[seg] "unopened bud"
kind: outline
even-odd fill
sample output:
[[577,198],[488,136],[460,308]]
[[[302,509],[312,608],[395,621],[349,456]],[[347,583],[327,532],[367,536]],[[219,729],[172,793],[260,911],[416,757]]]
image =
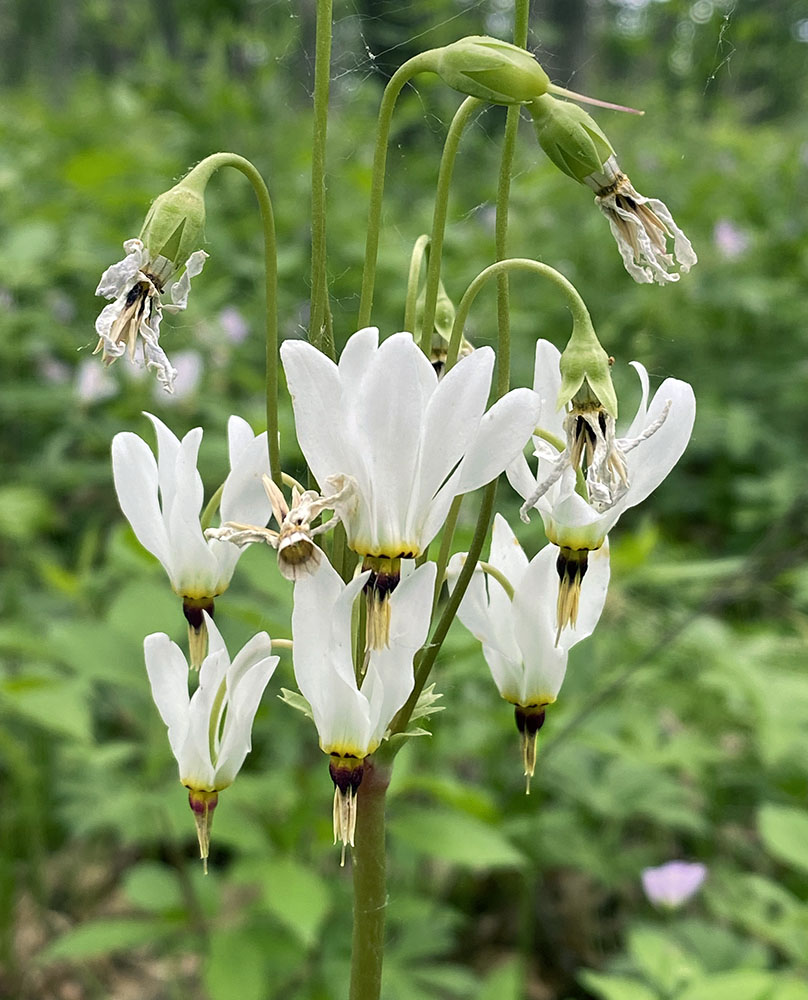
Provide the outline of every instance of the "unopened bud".
[[585,183],[587,178],[602,171],[603,166],[614,153],[609,140],[591,116],[579,106],[545,94],[531,102],[528,106],[540,145],[549,158],[560,170],[580,183]]
[[533,100],[546,93],[550,82],[548,76],[533,56],[524,49],[498,39],[486,36],[469,36],[435,51],[436,63],[434,71],[452,88],[473,97],[499,104],[522,104]]

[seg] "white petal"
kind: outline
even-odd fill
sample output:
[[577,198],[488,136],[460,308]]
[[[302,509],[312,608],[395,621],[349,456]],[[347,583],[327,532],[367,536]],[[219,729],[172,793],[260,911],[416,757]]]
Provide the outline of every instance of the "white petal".
[[558,551],[554,545],[548,545],[541,550],[529,564],[513,602],[514,628],[516,638],[524,659],[524,677],[520,700],[521,704],[540,704],[554,701],[563,682],[567,660],[567,649],[559,644],[556,648],[556,610],[558,587],[558,578],[555,565]]
[[255,436],[245,423],[249,440],[240,431],[233,433],[238,426],[235,422],[240,418],[231,417],[229,425],[231,470],[225,481],[220,504],[221,520],[264,527],[271,517],[271,506],[262,482],[262,477],[269,474],[269,465],[266,433]]
[[170,572],[171,559],[169,539],[158,502],[158,468],[151,450],[142,439],[129,431],[115,435],[112,444],[113,476],[119,503],[141,544],[161,562],[166,570]]
[[565,436],[563,425],[565,414],[564,410],[556,408],[561,385],[560,362],[561,354],[553,344],[540,338],[536,344],[533,388],[541,400],[537,426],[563,440]]
[[[494,519],[491,540],[489,562],[502,573],[515,590],[519,588],[528,565],[528,559],[509,525],[498,512]],[[490,612],[494,619],[511,617],[511,600],[506,592],[495,579],[489,577],[488,586]]]
[[213,709],[227,672],[229,661],[226,651],[218,650],[206,656],[199,670],[199,685],[191,698],[189,715],[191,724],[181,752],[180,769],[181,780],[189,786],[213,791],[215,787],[215,768],[211,753],[211,742],[216,745],[218,733],[216,724],[211,722]]
[[541,402],[532,390],[521,388],[511,391],[495,403],[481,420],[478,433],[462,464],[462,473],[458,492],[467,492],[490,482],[520,455],[535,426]]
[[634,438],[638,436],[647,424],[647,411],[650,388],[648,373],[644,365],[636,361],[631,361],[631,365],[637,373],[641,384],[641,400],[634,418],[625,436],[628,438]]
[[144,641],[145,662],[154,700],[162,719],[168,728],[168,738],[173,753],[179,764],[181,751],[187,736],[189,724],[188,664],[180,648],[163,633],[148,635]]

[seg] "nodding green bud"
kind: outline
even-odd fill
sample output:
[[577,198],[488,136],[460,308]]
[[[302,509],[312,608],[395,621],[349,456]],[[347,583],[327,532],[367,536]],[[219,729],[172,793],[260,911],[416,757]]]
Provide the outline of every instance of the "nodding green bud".
[[150,209],[140,235],[143,244],[147,247],[152,258],[163,257],[179,267],[202,245],[205,220],[204,184],[200,184],[195,179],[193,170],[185,179],[156,198]]
[[560,368],[562,380],[557,405],[560,407],[570,402],[586,383],[605,411],[616,420],[619,407],[610,372],[611,363],[608,355],[599,342],[588,315],[585,320],[578,319],[574,322],[572,335],[560,358]]
[[546,94],[531,102],[528,107],[532,117],[540,145],[549,158],[561,171],[581,183],[585,183],[586,178],[602,171],[603,164],[615,153],[608,139],[591,116],[578,105],[556,99]]
[[545,94],[549,85],[549,78],[535,58],[524,49],[498,39],[486,36],[470,36],[435,51],[436,61],[434,70],[448,85],[462,93],[490,102],[509,105],[525,103]]

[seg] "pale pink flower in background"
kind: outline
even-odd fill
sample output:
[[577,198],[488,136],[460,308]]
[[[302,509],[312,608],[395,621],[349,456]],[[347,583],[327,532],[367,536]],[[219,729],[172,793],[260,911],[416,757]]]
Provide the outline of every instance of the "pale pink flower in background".
[[733,260],[744,254],[749,247],[750,240],[746,233],[729,220],[721,219],[716,222],[713,231],[713,238],[715,246],[726,259]]
[[75,377],[74,388],[76,395],[81,402],[88,404],[111,398],[118,394],[119,388],[116,381],[110,373],[88,357],[78,363]]
[[71,369],[69,365],[50,354],[48,354],[39,358],[37,366],[39,376],[45,381],[53,385],[66,384],[70,379],[71,373]]
[[226,306],[218,313],[218,321],[228,341],[235,345],[241,344],[246,339],[249,334],[249,327],[242,313],[234,306]]
[[156,401],[172,405],[192,397],[198,388],[204,371],[204,364],[201,354],[197,351],[191,349],[177,352],[173,358],[176,376],[174,384],[174,392],[168,396],[156,384],[153,388],[152,396]]
[[680,907],[698,891],[707,876],[707,867],[703,864],[675,860],[658,867],[650,867],[643,870],[641,877],[644,893],[651,903],[662,908],[673,909]]

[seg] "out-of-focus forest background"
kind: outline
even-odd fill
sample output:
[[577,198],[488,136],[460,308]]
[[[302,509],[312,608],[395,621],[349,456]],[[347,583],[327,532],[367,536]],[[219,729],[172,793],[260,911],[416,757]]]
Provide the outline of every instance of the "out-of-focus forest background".
[[[676,286],[635,286],[588,191],[554,170],[523,122],[513,184],[511,252],[551,262],[579,286],[614,365],[626,415],[638,396],[629,360],[646,364],[656,384],[670,374],[693,382],[699,406],[692,444],[670,479],[612,533],[613,582],[599,631],[573,651],[565,688],[542,733],[534,793],[525,797],[512,713],[497,695],[476,643],[455,625],[435,677],[445,705],[430,739],[415,740],[400,754],[390,797],[391,888],[385,1000],[804,1000],[808,995],[808,609],[806,447],[808,356],[808,144],[805,97],[808,7],[802,0],[536,0],[528,42],[556,83],[647,110],[644,119],[597,111],[638,191],[665,200],[699,252],[699,265]],[[226,148],[253,159],[273,191],[280,249],[279,311],[284,336],[300,335],[307,325],[309,148],[314,10],[312,0],[153,0],[0,0],[0,560],[0,996],[21,1000],[231,1000],[342,1000],[349,953],[350,880],[330,842],[330,782],[312,725],[273,696],[295,682],[285,653],[256,722],[253,753],[216,813],[211,874],[203,878],[187,803],[145,679],[142,636],[162,629],[180,640],[185,626],[161,568],[140,548],[118,510],[110,477],[109,440],[123,428],[150,435],[142,410],[156,413],[178,433],[203,424],[203,475],[211,493],[225,473],[225,418],[234,411],[263,428],[262,243],[251,191],[238,174],[216,176],[208,191],[208,262],[186,312],[164,321],[164,345],[182,374],[173,399],[123,361],[105,372],[92,355],[97,279],[139,229],[150,201],[206,153]],[[342,342],[355,323],[376,110],[385,78],[412,53],[475,32],[511,37],[509,0],[336,1],[329,148],[329,244],[335,331]],[[426,76],[404,92],[394,119],[375,321],[387,331],[401,328],[409,248],[428,227],[444,131],[461,98]],[[444,274],[452,298],[493,258],[493,212],[504,112],[487,110],[464,137],[453,186]],[[259,628],[287,637],[291,594],[267,550],[249,550],[216,612],[231,651]],[[529,384],[537,336],[563,344],[570,321],[554,291],[521,277],[513,280],[514,384]],[[640,892],[640,870],[678,857],[705,862],[710,872],[702,892],[677,914],[657,913]],[[492,293],[475,305],[469,335],[477,345],[495,341]],[[529,555],[541,544],[539,525],[518,528]],[[499,495],[514,524],[516,505],[505,485]],[[292,418],[286,413],[282,439],[289,455]]]

